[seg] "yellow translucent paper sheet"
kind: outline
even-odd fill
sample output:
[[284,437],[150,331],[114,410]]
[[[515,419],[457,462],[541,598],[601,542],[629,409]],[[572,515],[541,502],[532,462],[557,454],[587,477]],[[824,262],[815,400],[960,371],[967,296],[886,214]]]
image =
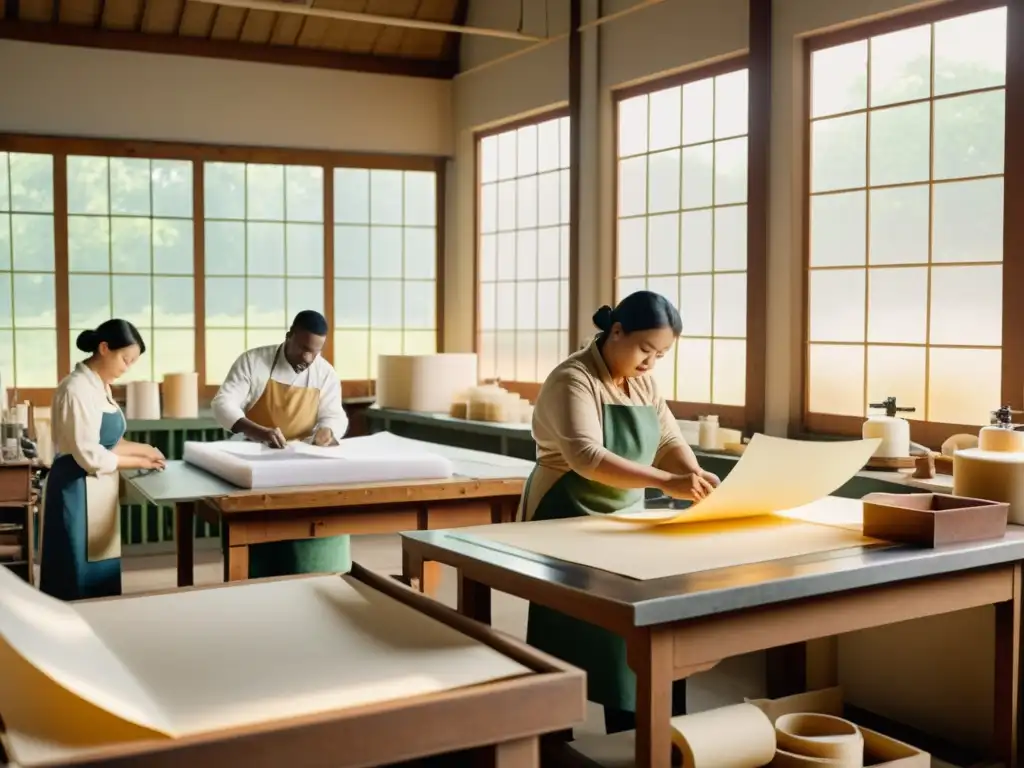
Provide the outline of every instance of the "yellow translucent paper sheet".
[[626,511],[604,517],[627,522],[654,525],[723,520],[770,514],[804,506],[827,496],[839,488],[863,468],[880,443],[880,439],[826,442],[793,440],[755,434],[737,464],[714,492],[701,501],[684,510],[660,510]]
[[213,732],[420,696],[525,674],[530,671],[498,651],[391,598],[350,576],[328,575],[71,605],[40,594],[8,570],[0,568],[0,709],[4,730],[0,737],[15,763],[30,768],[116,744]]

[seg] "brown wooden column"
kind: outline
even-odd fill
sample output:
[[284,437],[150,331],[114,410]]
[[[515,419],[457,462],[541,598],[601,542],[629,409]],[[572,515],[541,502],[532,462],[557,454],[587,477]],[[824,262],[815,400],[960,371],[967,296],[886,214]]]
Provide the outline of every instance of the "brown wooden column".
[[577,329],[578,303],[578,288],[580,284],[580,226],[582,207],[580,191],[581,149],[583,125],[582,114],[583,84],[582,61],[582,35],[580,28],[582,21],[582,0],[570,0],[569,71],[569,126],[570,137],[569,194],[570,200],[569,223],[569,308],[568,349],[571,354],[579,345],[579,337]]

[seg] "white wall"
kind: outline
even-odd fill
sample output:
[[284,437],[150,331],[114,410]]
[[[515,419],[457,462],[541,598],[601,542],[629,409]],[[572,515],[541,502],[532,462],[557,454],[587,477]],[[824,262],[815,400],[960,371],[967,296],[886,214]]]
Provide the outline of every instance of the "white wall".
[[92,137],[430,155],[450,155],[453,151],[451,124],[451,81],[380,75],[212,59],[58,46],[0,40],[0,72],[18,74],[0,78],[0,132]]
[[[667,0],[584,33],[584,97],[582,102],[583,206],[580,223],[583,276],[575,287],[580,311],[575,321],[581,333],[588,332],[592,308],[612,299],[614,190],[613,89],[741,53],[747,46],[747,0]],[[799,413],[802,296],[802,152],[805,118],[801,113],[803,78],[802,39],[809,35],[929,3],[906,0],[775,0],[774,7],[768,281],[767,432],[785,435],[791,414]],[[993,611],[978,610],[844,636],[832,648],[838,651],[838,677],[853,703],[963,742],[983,746],[988,743],[991,718]],[[455,83],[456,179],[450,189],[446,321],[449,349],[471,350],[475,288],[473,281],[475,196],[473,131],[568,101],[567,46],[562,42],[459,77]],[[762,693],[763,654],[728,661],[695,679],[690,695],[690,707],[704,707]],[[473,0],[470,23],[514,26],[518,19],[518,3]],[[504,42],[470,37],[463,45],[463,67],[475,67],[518,46]],[[544,0],[526,0],[526,31],[542,31],[537,25]],[[549,0],[558,33],[567,19],[567,0]],[[607,16],[635,4],[639,0],[602,0],[602,12]],[[584,0],[584,21],[595,14],[596,0]],[[958,670],[947,669],[949,658],[957,658]]]

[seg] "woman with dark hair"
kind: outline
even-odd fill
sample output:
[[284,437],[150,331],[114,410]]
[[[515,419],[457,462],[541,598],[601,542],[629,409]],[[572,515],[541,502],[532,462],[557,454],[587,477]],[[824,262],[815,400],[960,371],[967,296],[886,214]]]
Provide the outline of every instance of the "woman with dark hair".
[[119,476],[120,469],[163,469],[166,460],[155,447],[123,440],[126,422],[109,386],[129,369],[145,351],[145,343],[135,326],[125,320],[113,319],[78,335],[76,347],[89,355],[57,386],[52,405],[52,437],[56,455],[46,483],[42,524],[40,590],[63,601],[111,596],[121,594]]
[[[614,309],[604,305],[592,317],[601,334],[554,369],[543,384],[535,404],[532,431],[537,447],[537,463],[525,487],[519,510],[519,520],[546,520],[609,513],[642,508],[645,488],[657,488],[676,499],[700,500],[718,486],[718,477],[702,470],[650,375],[656,363],[670,351],[683,329],[678,310],[663,295],[641,290],[626,297]],[[627,661],[625,640],[616,634],[533,603],[529,608],[527,642],[588,672],[588,699],[604,706],[607,733],[635,729],[636,678]],[[685,681],[678,681],[673,690],[673,714],[685,714]]]

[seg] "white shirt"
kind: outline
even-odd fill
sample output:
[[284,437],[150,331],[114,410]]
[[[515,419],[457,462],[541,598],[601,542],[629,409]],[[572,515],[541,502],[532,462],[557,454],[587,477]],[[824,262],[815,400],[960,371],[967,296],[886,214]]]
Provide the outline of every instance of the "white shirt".
[[92,369],[83,362],[79,362],[71,373],[58,385],[53,398],[51,432],[52,441],[57,454],[70,454],[79,466],[90,475],[110,474],[118,471],[118,456],[106,448],[99,443],[101,424],[104,413],[121,413],[119,407],[113,399],[109,388]]
[[305,371],[297,373],[288,362],[280,345],[270,345],[250,350],[242,354],[234,363],[212,402],[213,417],[224,430],[230,430],[261,397],[270,379],[285,385],[320,389],[320,396],[316,428],[331,428],[334,438],[340,440],[346,432],[348,419],[342,406],[340,381],[334,368],[319,354]]

